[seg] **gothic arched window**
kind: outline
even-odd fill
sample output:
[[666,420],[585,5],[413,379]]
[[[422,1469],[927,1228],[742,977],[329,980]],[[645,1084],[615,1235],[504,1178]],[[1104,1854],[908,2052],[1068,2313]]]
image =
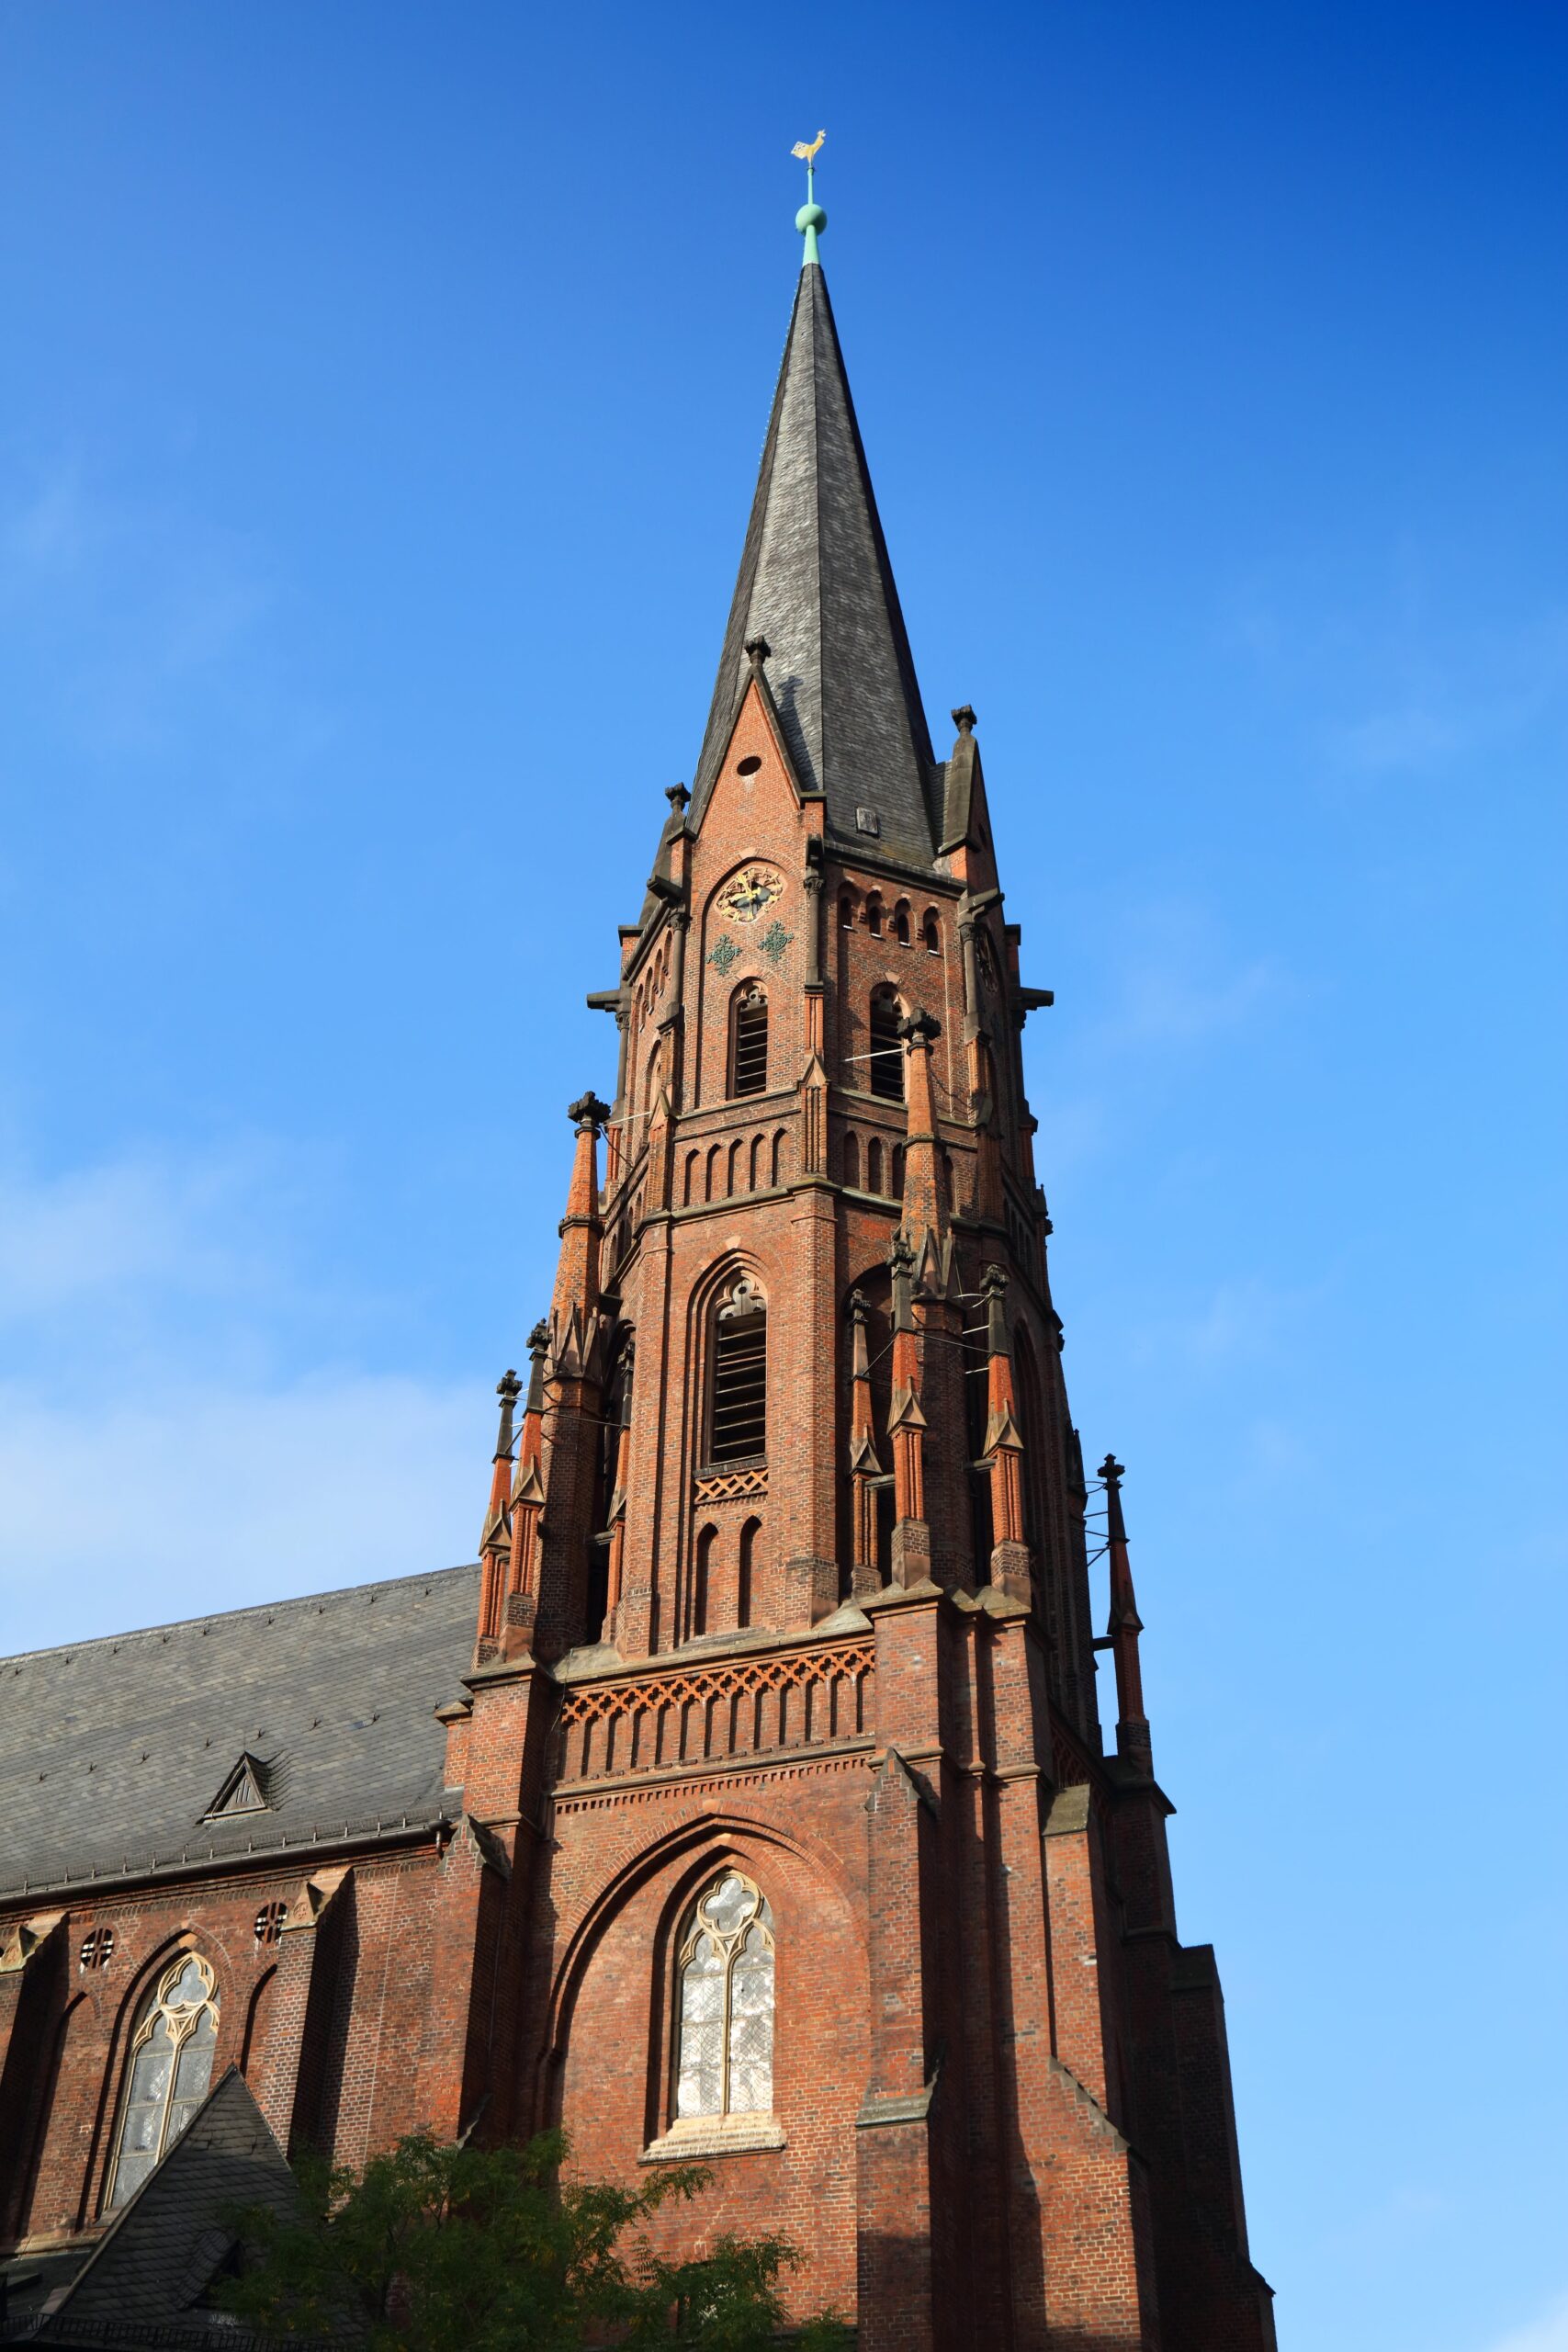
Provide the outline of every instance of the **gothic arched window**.
[[184,1954],[164,1972],[145,2004],[131,2041],[106,2204],[109,2211],[124,2204],[188,2124],[209,2087],[217,2030],[218,2001],[213,1975],[206,1962],[194,1954]]
[[739,1276],[719,1306],[715,1318],[707,1461],[717,1464],[763,1455],[766,1450],[767,1309],[761,1292],[749,1277]]
[[774,1996],[774,1947],[771,1909],[754,1883],[732,1869],[713,1882],[700,1895],[689,1917],[679,1949],[679,2001],[675,2118],[772,2111]]
[[763,1093],[767,1089],[768,1065],[768,1007],[765,994],[760,986],[750,984],[738,990],[732,1003],[730,1051],[730,1096],[741,1097]]
[[891,989],[880,989],[873,996],[870,1006],[870,1085],[872,1093],[891,1101],[904,1101],[904,1051],[898,1034],[900,1009],[897,996]]

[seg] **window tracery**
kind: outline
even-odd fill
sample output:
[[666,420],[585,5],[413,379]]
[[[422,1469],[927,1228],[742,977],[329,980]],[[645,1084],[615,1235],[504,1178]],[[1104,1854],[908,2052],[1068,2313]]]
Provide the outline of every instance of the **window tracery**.
[[200,1956],[186,1952],[165,1970],[146,2003],[130,2046],[106,2209],[112,2211],[124,2204],[185,2130],[209,2090],[216,2041],[219,2003],[212,1971]]
[[677,2118],[763,2113],[772,2111],[774,2002],[774,1943],[771,1908],[753,1881],[731,1869],[714,1881],[695,1903],[680,1949],[680,1994],[675,2111]]

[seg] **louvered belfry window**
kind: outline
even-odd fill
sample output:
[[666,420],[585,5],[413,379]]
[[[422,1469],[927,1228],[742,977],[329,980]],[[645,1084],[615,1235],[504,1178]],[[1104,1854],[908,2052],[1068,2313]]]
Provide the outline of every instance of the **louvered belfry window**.
[[766,1449],[766,1304],[757,1286],[742,1275],[716,1311],[715,1329],[708,1461],[717,1464],[763,1455]]
[[771,1909],[755,1884],[738,1871],[728,1871],[700,1895],[682,1941],[675,2109],[677,2117],[769,2112],[773,2106],[774,1982],[774,1949]]
[[898,1035],[900,1013],[897,999],[890,990],[879,991],[872,998],[869,1017],[871,1092],[886,1100],[901,1102],[904,1098],[904,1049]]
[[734,1098],[765,1093],[768,1075],[768,1007],[765,994],[760,987],[752,986],[741,990],[735,999],[732,1021],[731,1073],[730,1093]]

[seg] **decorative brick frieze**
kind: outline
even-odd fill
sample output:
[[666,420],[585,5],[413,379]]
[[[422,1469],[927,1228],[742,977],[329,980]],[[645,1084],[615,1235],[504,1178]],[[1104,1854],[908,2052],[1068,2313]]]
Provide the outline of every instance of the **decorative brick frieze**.
[[703,1507],[714,1503],[766,1496],[768,1490],[768,1477],[765,1463],[736,1467],[732,1470],[699,1473],[694,1483],[694,1500]]
[[874,1679],[874,1645],[864,1640],[805,1648],[569,1689],[557,1734],[557,1780],[576,1781],[660,1767],[710,1762],[728,1757],[821,1743],[864,1733],[871,1723]]

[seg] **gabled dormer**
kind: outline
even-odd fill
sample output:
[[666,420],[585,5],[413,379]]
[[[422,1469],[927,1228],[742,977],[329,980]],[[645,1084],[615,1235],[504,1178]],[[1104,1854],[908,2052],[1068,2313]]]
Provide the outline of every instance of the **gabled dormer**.
[[243,1749],[202,1817],[207,1822],[268,1810],[270,1801],[267,1790],[267,1767],[251,1752]]

